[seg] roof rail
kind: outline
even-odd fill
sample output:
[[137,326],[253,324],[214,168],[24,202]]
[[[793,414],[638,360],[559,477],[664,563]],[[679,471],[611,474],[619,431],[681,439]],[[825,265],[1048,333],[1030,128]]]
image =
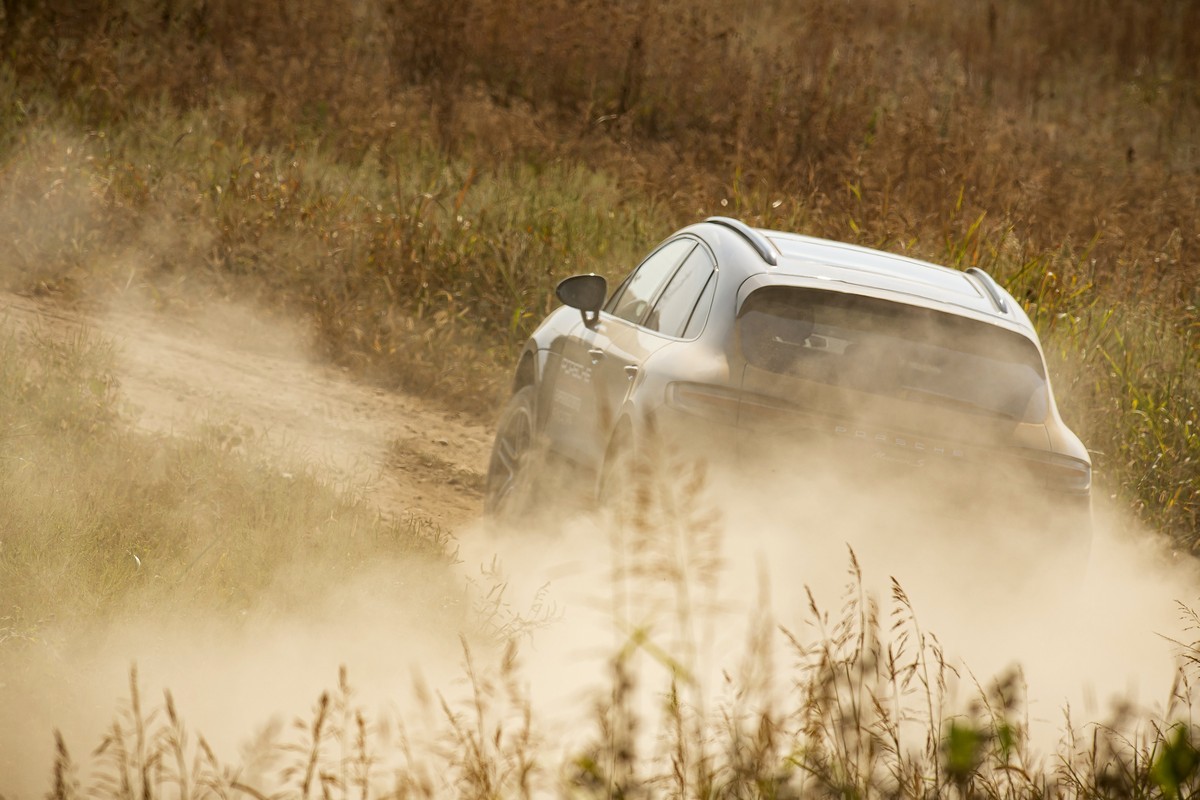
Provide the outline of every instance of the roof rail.
[[704,221],[722,225],[738,233],[751,244],[763,260],[771,266],[777,266],[777,258],[768,241],[760,232],[752,228],[741,221],[733,218],[721,216],[711,216]]
[[971,267],[964,271],[977,278],[988,296],[999,312],[1004,314],[1008,314],[1008,303],[1004,296],[1003,291],[993,278],[983,269],[976,267]]

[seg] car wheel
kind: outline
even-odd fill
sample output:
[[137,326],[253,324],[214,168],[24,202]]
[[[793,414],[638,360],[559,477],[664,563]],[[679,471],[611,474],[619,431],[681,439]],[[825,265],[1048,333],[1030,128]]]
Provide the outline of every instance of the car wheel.
[[535,424],[535,389],[532,385],[521,388],[513,395],[500,417],[487,472],[484,502],[485,513],[501,517],[517,517],[529,510],[534,501],[536,478],[541,466],[536,439]]

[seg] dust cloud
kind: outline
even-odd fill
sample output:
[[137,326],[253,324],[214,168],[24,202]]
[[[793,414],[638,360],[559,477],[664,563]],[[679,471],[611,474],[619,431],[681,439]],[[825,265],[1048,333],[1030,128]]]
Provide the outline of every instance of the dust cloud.
[[[419,567],[389,562],[340,586],[323,585],[320,563],[299,580],[312,599],[304,610],[250,609],[243,621],[209,620],[200,612],[126,618],[96,630],[61,632],[4,681],[4,717],[21,723],[6,727],[0,746],[6,798],[32,797],[44,791],[52,758],[51,730],[59,728],[79,756],[98,744],[128,696],[129,669],[136,662],[145,708],[161,704],[160,688],[169,688],[189,730],[206,738],[219,757],[270,787],[277,765],[252,746],[264,736],[278,742],[292,718],[309,719],[318,694],[333,686],[343,665],[362,707],[391,714],[433,739],[446,721],[413,687],[422,684],[452,705],[468,701],[472,688],[464,678],[464,640],[484,664],[500,660],[496,633],[515,636],[521,651],[520,678],[553,759],[578,751],[595,732],[594,707],[608,689],[611,659],[638,629],[694,675],[704,695],[715,705],[729,675],[742,670],[752,626],[765,614],[803,639],[815,637],[808,593],[835,619],[845,598],[852,547],[867,591],[887,609],[890,577],[904,586],[923,629],[937,636],[960,676],[949,701],[964,706],[990,678],[1016,664],[1023,670],[1035,742],[1053,752],[1069,705],[1074,723],[1105,720],[1119,699],[1162,712],[1176,665],[1172,640],[1185,638],[1175,601],[1192,599],[1196,584],[1192,565],[1172,559],[1161,543],[1104,512],[1085,568],[1078,575],[1040,576],[1034,582],[1016,561],[1006,574],[959,576],[946,539],[969,537],[969,530],[905,529],[896,514],[869,508],[856,493],[821,485],[811,487],[817,498],[728,495],[714,473],[705,489],[704,507],[691,519],[712,535],[697,543],[695,530],[675,529],[661,551],[693,548],[677,562],[679,572],[636,566],[657,545],[622,537],[609,514],[568,510],[536,530],[499,530],[487,521],[468,522],[457,531],[459,593],[406,591],[404,574]],[[646,719],[658,719],[669,672],[663,660],[644,654],[638,663]],[[856,510],[851,519],[836,521],[812,511],[831,504]],[[780,647],[777,692],[786,695],[790,653]],[[992,545],[974,540],[968,547],[988,556]],[[970,593],[985,585],[993,594]]]
[[370,708],[386,708],[392,698],[411,699],[413,682],[421,674],[447,674],[458,664],[458,642],[442,633],[447,629],[471,629],[447,595],[423,594],[398,586],[415,565],[385,563],[346,586],[321,586],[319,564],[308,577],[309,602],[305,612],[271,609],[269,594],[239,619],[215,616],[211,610],[176,608],[171,613],[126,615],[84,630],[48,628],[40,642],[21,653],[6,653],[6,671],[0,691],[0,717],[8,721],[0,731],[0,794],[9,799],[41,796],[49,786],[55,730],[60,730],[76,763],[89,764],[88,756],[118,722],[132,731],[129,713],[131,671],[135,668],[143,715],[162,722],[165,689],[169,691],[194,745],[201,734],[221,762],[250,769],[270,755],[253,743],[263,738],[277,748],[294,718],[308,718],[321,693],[336,687],[340,668],[347,666],[356,701]]
[[[459,553],[467,564],[502,552],[513,602],[553,603],[558,618],[531,631],[529,672],[535,699],[551,718],[557,713],[565,739],[610,677],[605,665],[638,632],[682,662],[711,704],[745,665],[755,627],[765,618],[807,643],[833,628],[851,597],[877,602],[884,639],[899,605],[892,597],[893,581],[900,586],[922,631],[936,638],[951,670],[944,715],[962,713],[992,680],[1017,668],[1024,686],[1031,741],[1047,755],[1061,743],[1068,711],[1073,727],[1110,720],[1125,703],[1154,716],[1167,715],[1181,647],[1195,639],[1182,608],[1196,603],[1199,574],[1192,558],[1174,554],[1164,539],[1143,529],[1105,502],[1098,501],[1091,545],[1055,541],[1072,522],[1024,497],[1004,500],[1045,524],[1019,528],[997,505],[991,525],[966,497],[956,500],[963,513],[953,520],[919,516],[929,508],[905,491],[848,483],[831,468],[812,469],[803,480],[781,480],[779,469],[746,470],[745,465],[733,470],[712,469],[701,491],[676,507],[670,520],[649,538],[614,532],[611,515],[565,515],[542,531],[496,532],[481,525],[463,535]],[[665,663],[651,656],[643,660],[654,709],[648,717],[658,717],[671,674]],[[778,693],[786,695],[797,659],[780,637],[775,650]]]
[[[0,704],[0,794],[9,800],[41,795],[49,784],[55,728],[81,762],[120,716],[135,663],[144,707],[158,707],[167,688],[190,733],[204,736],[219,758],[270,785],[272,767],[253,742],[283,735],[293,718],[308,718],[319,694],[336,685],[339,668],[345,666],[357,702],[434,736],[446,720],[429,697],[443,696],[451,709],[470,699],[463,644],[484,666],[501,660],[505,636],[520,644],[518,681],[528,695],[546,749],[568,755],[595,729],[594,707],[610,682],[610,660],[635,634],[642,637],[642,688],[648,708],[659,707],[672,662],[687,670],[713,705],[745,665],[754,630],[766,620],[808,641],[819,635],[809,599],[836,621],[853,582],[851,552],[862,574],[862,590],[880,604],[886,633],[893,577],[906,593],[922,629],[937,636],[958,675],[949,702],[966,704],[991,677],[1018,664],[1027,685],[1029,712],[1040,746],[1053,750],[1069,705],[1073,723],[1105,719],[1118,699],[1161,712],[1168,702],[1178,642],[1190,637],[1177,603],[1191,604],[1198,584],[1193,563],[1100,502],[1096,534],[1089,550],[1056,554],[1048,543],[1058,526],[1051,509],[1033,512],[1050,520],[1037,531],[999,523],[985,526],[970,512],[948,521],[928,516],[908,493],[846,479],[809,454],[803,470],[791,464],[755,469],[716,464],[698,481],[686,460],[669,460],[656,479],[679,488],[650,525],[577,506],[543,509],[539,523],[506,528],[478,518],[479,497],[447,485],[432,455],[480,471],[487,455],[487,431],[456,424],[410,400],[375,393],[310,365],[290,334],[225,308],[194,317],[173,332],[119,305],[104,324],[126,354],[121,382],[140,426],[159,433],[184,433],[197,423],[231,419],[260,433],[389,512],[429,509],[454,536],[458,561],[447,583],[428,580],[429,565],[382,558],[369,570],[332,580],[322,562],[301,564],[236,619],[220,618],[182,602],[81,628],[46,624],[40,641],[6,646]],[[793,656],[781,642],[775,649],[779,695],[787,694]],[[409,443],[414,467],[382,469],[398,439]]]

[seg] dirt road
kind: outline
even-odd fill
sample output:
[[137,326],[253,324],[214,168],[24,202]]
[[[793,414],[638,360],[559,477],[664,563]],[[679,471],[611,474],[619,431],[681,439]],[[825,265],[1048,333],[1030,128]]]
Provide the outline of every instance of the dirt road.
[[315,469],[328,480],[363,492],[369,500],[388,513],[419,513],[450,531],[477,517],[481,505],[480,486],[491,437],[489,430],[409,396],[357,384],[336,368],[321,365],[305,354],[300,330],[290,323],[242,308],[224,306],[165,315],[125,302],[97,312],[68,311],[55,304],[12,294],[0,294],[0,324],[31,330],[60,331],[83,327],[94,330],[114,344],[117,377],[126,418],[147,432],[188,436],[205,430],[236,447],[265,447],[287,464],[301,458],[297,468]]

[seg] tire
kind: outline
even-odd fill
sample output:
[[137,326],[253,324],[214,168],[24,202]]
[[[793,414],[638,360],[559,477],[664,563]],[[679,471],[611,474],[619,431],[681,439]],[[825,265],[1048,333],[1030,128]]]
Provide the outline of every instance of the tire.
[[507,519],[520,517],[532,508],[536,500],[538,478],[542,466],[541,449],[538,445],[535,417],[535,388],[531,385],[522,388],[513,395],[500,416],[486,477],[484,497],[485,514]]

